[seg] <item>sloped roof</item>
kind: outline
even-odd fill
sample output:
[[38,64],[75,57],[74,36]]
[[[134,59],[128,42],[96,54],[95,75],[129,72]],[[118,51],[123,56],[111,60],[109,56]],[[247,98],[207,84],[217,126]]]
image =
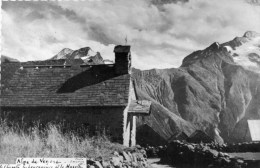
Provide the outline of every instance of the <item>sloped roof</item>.
[[151,101],[143,100],[131,100],[128,112],[130,113],[141,114],[149,114],[150,112],[151,105]]
[[[66,61],[70,61],[69,60],[63,59],[59,59],[57,60],[53,60],[37,61],[33,61],[21,62],[21,66],[27,67],[31,66],[35,67],[36,65],[41,66],[54,66],[58,65],[63,66],[61,65],[66,65]],[[80,64],[84,63],[83,62],[83,60],[78,59],[76,60],[71,60],[75,62],[81,61]]]
[[115,74],[114,65],[107,65],[81,66],[74,66],[66,65],[65,67],[59,66],[52,60],[53,66],[43,65],[45,66],[39,66],[34,63],[2,63],[2,72],[0,106],[19,107],[24,106],[28,107],[33,106],[126,106],[128,102],[129,89],[130,83],[130,75],[128,74],[118,76]]
[[260,141],[260,120],[248,120],[248,124],[251,137],[252,141]]

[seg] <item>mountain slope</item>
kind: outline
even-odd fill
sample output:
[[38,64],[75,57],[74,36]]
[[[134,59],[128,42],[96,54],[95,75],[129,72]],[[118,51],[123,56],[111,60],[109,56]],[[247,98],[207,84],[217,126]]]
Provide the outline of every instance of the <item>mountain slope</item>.
[[[203,131],[220,143],[224,140],[226,142],[238,142],[250,140],[247,122],[248,119],[260,119],[260,72],[256,68],[252,69],[238,63],[235,59],[233,54],[227,48],[228,45],[233,48],[232,50],[236,51],[237,47],[252,44],[252,39],[245,36],[237,43],[237,38],[227,43],[222,44],[214,43],[204,50],[197,51],[191,54],[184,59],[181,67],[177,69],[151,70],[143,71],[133,70],[133,77],[137,87],[141,92],[137,93],[139,97],[148,97],[165,108],[179,119],[199,130]],[[236,54],[240,57],[246,58],[250,61],[248,53],[247,55]],[[173,119],[168,117],[170,121],[178,125]],[[160,129],[160,126],[154,126],[154,129]],[[186,128],[182,128],[178,131],[186,131]],[[173,134],[168,133],[167,138]],[[139,121],[142,123],[146,123],[146,121]],[[233,47],[231,44],[237,44]],[[152,113],[158,113],[153,110]],[[252,48],[249,47],[250,53]],[[191,127],[187,130],[192,130]]]
[[66,55],[67,57],[67,55],[71,55],[73,52],[74,51],[68,48],[65,48],[63,49],[57,54],[50,59],[55,59],[53,60],[61,59],[67,59]]
[[18,60],[7,56],[1,55],[1,57],[0,62],[1,60],[0,64],[2,61],[2,63],[6,62],[10,63],[11,62],[20,62]]

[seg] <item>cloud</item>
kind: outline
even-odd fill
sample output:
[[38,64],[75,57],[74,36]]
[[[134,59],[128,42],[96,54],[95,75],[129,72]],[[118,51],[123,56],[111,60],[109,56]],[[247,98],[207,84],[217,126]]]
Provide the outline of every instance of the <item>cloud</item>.
[[81,25],[85,20],[79,17],[72,11],[68,9],[64,9],[54,3],[32,2],[25,3],[17,2],[10,5],[3,4],[2,16],[3,53],[4,54],[18,59],[22,61],[47,59],[58,53],[62,49],[66,47],[73,49],[76,49],[87,46],[92,46],[93,49],[101,49],[104,45],[97,41],[88,40],[87,35],[82,28]]
[[260,0],[246,0],[247,2],[253,5],[260,5]]
[[245,0],[192,0],[181,3],[175,0],[171,1],[167,0],[133,0],[129,1],[125,0],[103,0],[99,1],[71,2],[3,2],[3,36],[4,40],[3,47],[3,53],[10,56],[23,60],[36,59],[47,59],[54,55],[64,48],[77,49],[81,47],[90,46],[93,50],[100,51],[104,58],[113,59],[113,47],[118,44],[124,44],[126,35],[128,43],[132,46],[133,65],[140,69],[176,67],[180,65],[184,57],[195,50],[203,49],[215,41],[224,42],[231,40],[236,36],[241,36],[245,31],[250,30],[260,31],[260,7],[254,3],[249,3]]
[[169,4],[174,3],[185,3],[189,1],[190,0],[151,0],[151,3],[157,5]]

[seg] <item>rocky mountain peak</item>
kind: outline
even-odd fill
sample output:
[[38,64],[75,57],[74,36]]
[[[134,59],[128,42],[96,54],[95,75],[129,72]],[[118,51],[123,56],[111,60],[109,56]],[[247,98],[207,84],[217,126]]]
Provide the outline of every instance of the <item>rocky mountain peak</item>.
[[68,53],[73,52],[73,50],[69,48],[65,48],[63,49],[58,53]]
[[90,49],[91,51],[91,48],[89,47],[82,47],[84,48],[80,48],[78,51],[83,54],[87,54]]
[[182,66],[188,66],[193,64],[197,62],[198,61],[204,61],[209,58],[217,56],[229,62],[231,61],[232,62],[243,67],[244,68],[248,70],[260,73],[260,34],[256,32],[252,31],[248,31],[241,37],[237,37],[230,41],[222,44],[215,42],[205,49],[194,52],[186,57],[184,58]]
[[74,50],[67,48],[65,48],[61,50],[58,54],[51,58],[54,59],[63,59],[63,57],[65,57],[67,55],[72,53],[73,51]]
[[242,36],[244,37],[249,38],[254,38],[258,36],[260,36],[260,33],[258,33],[254,31],[249,31],[245,32],[246,33]]
[[233,58],[235,63],[249,70],[254,71],[260,73],[260,34],[256,32],[252,31],[248,31],[241,37],[237,37],[233,40],[226,43],[222,44],[223,48],[224,46]]
[[135,80],[135,85],[138,91],[137,96],[141,98],[151,100],[153,104],[151,115],[138,122],[148,124],[166,140],[177,138],[175,135],[179,134],[177,130],[185,133],[190,136],[189,132],[201,131],[219,143],[228,142],[232,143],[237,142],[250,141],[250,136],[247,121],[249,119],[259,119],[260,115],[260,81],[260,37],[257,32],[248,31],[241,37],[237,37],[230,41],[222,44],[215,42],[205,49],[196,51],[184,58],[181,67],[176,69],[166,69],[158,71],[154,70],[139,71],[134,69],[132,73]]
[[214,42],[214,43],[210,45],[207,49],[215,51],[219,49],[220,48],[220,44],[218,42]]
[[66,59],[70,60],[75,59],[79,59],[83,60],[85,64],[89,64],[93,65],[98,64],[102,64],[106,63],[104,62],[102,57],[99,52],[97,52],[93,51],[90,47],[84,47],[77,50],[72,50],[68,48],[66,48],[62,49],[59,53],[51,58],[51,60],[54,59],[56,60],[61,59]]

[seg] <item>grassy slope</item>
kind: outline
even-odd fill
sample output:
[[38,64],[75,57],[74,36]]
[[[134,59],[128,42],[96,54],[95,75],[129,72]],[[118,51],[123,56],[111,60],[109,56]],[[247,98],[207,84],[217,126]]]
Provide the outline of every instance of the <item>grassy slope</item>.
[[0,120],[0,163],[15,163],[16,158],[21,157],[81,157],[94,158],[101,157],[106,160],[110,157],[113,151],[120,151],[124,149],[123,145],[111,143],[107,137],[102,135],[95,137],[91,138],[87,137],[79,137],[74,133],[70,132],[66,134],[61,133],[58,125],[49,125],[47,129],[40,131],[38,127],[36,126],[29,131],[22,131],[21,129],[12,127],[8,127],[6,123]]

